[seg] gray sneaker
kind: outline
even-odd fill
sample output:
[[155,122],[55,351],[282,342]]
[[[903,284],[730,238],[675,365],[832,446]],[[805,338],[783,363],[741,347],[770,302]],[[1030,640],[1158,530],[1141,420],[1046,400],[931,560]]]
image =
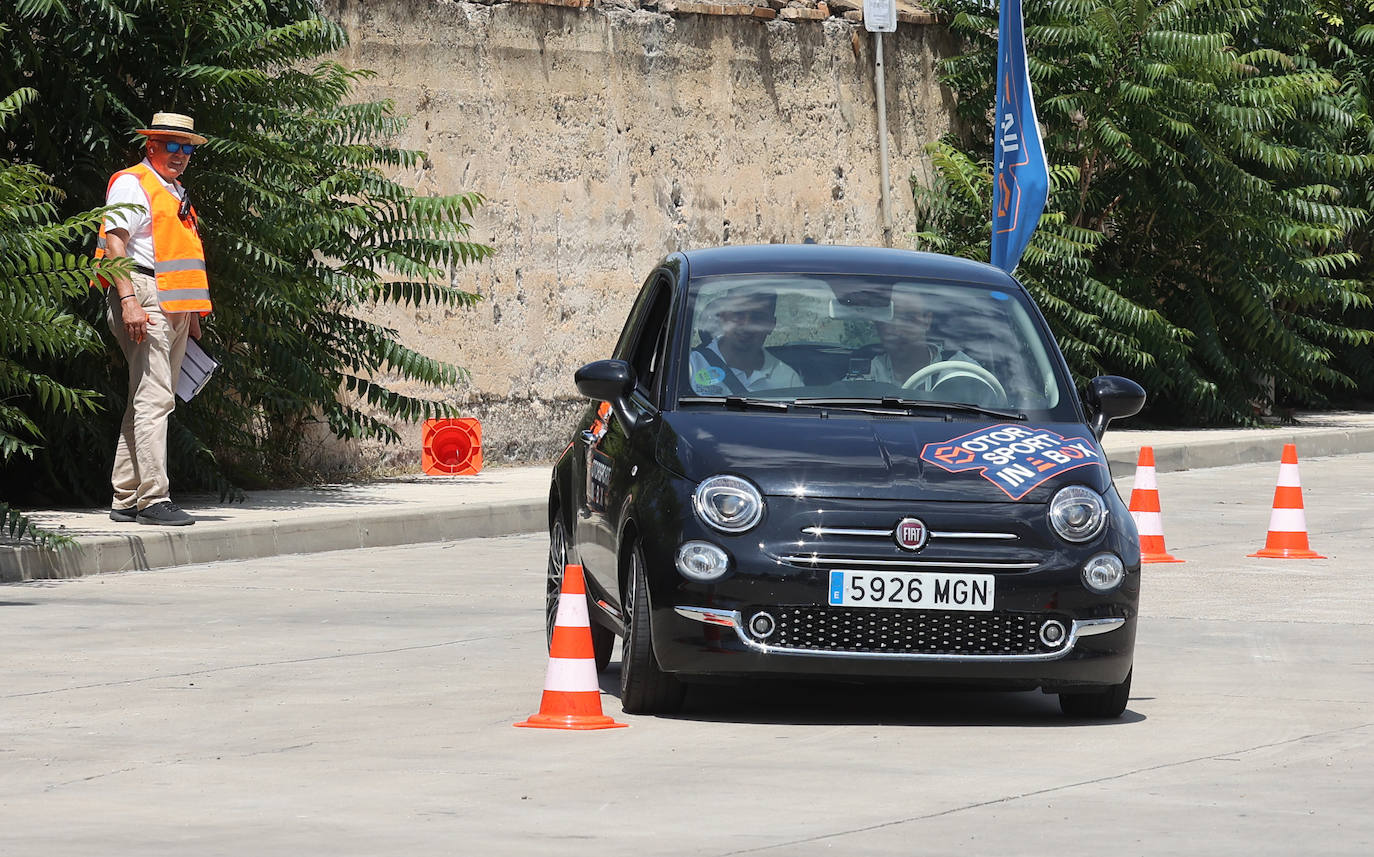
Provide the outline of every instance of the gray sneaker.
[[186,513],[170,501],[164,501],[150,505],[137,514],[137,522],[144,525],[185,526],[195,524],[195,519]]
[[117,522],[121,522],[128,523],[136,521],[138,512],[137,506],[132,506],[125,508],[112,508],[109,514],[110,520]]

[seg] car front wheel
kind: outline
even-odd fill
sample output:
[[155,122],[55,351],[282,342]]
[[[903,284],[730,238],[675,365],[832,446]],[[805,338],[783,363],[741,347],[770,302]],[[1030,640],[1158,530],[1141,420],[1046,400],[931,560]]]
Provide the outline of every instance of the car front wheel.
[[[546,579],[546,645],[551,646],[563,581],[564,572],[568,559],[568,542],[566,529],[561,519],[556,515],[550,530],[549,558]],[[615,639],[614,632],[592,620],[590,629],[597,672],[604,671],[612,655]],[[589,591],[587,598],[589,615],[594,608]]]
[[1081,693],[1059,693],[1059,700],[1062,713],[1070,718],[1091,719],[1114,719],[1120,717],[1124,712],[1129,698],[1133,669],[1122,683],[1110,686],[1100,691]]
[[564,571],[567,559],[567,537],[566,530],[560,517],[556,514],[550,529],[550,540],[548,564],[546,578],[546,644],[551,645],[561,592]]
[[625,713],[671,713],[680,709],[685,697],[685,688],[677,678],[661,669],[653,650],[645,567],[640,547],[636,544],[632,549],[626,603],[626,634],[622,647],[621,672],[621,702]]

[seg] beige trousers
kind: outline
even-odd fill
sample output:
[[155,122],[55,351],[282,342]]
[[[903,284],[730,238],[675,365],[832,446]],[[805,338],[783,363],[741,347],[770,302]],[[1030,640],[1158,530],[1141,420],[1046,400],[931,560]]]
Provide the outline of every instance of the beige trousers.
[[169,418],[175,406],[175,389],[186,347],[190,324],[189,313],[165,313],[160,309],[155,278],[133,271],[131,278],[137,298],[150,318],[146,336],[141,344],[130,341],[123,322],[119,296],[114,288],[107,289],[107,321],[129,364],[128,400],[117,442],[112,478],[113,496],[112,508],[125,509],[135,506],[140,509],[170,499],[170,482],[167,470],[167,434]]

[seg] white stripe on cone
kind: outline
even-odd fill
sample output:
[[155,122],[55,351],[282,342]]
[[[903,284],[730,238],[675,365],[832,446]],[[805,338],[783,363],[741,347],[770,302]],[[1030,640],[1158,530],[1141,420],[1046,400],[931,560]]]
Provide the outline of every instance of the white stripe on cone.
[[600,692],[599,684],[594,660],[589,658],[551,658],[548,663],[544,690],[548,691],[567,692]]
[[1275,532],[1307,533],[1304,509],[1298,509],[1272,508],[1269,530]]
[[560,594],[559,605],[555,621],[556,625],[566,627],[590,627],[585,595],[579,594],[565,594]]
[[1158,512],[1130,512],[1136,523],[1139,535],[1146,536],[1163,536],[1162,514]]
[[1300,487],[1299,468],[1298,464],[1281,464],[1277,482],[1277,486],[1282,487]]
[[1133,490],[1157,490],[1156,473],[1155,467],[1149,466],[1143,466],[1137,468],[1133,484]]

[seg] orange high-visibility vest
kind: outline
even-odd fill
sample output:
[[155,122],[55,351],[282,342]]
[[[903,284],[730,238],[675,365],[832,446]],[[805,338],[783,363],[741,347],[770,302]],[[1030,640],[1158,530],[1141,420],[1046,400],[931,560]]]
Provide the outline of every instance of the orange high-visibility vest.
[[[212,310],[203,247],[197,228],[194,207],[189,207],[189,217],[183,221],[178,215],[181,202],[164,186],[151,168],[139,164],[112,175],[106,191],[122,175],[133,175],[138,179],[147,199],[152,220],[152,236],[154,252],[154,268],[160,306],[164,312],[198,312],[204,316]],[[106,250],[106,230],[102,221],[94,258],[104,258]],[[110,284],[102,278],[100,282],[106,287]]]

